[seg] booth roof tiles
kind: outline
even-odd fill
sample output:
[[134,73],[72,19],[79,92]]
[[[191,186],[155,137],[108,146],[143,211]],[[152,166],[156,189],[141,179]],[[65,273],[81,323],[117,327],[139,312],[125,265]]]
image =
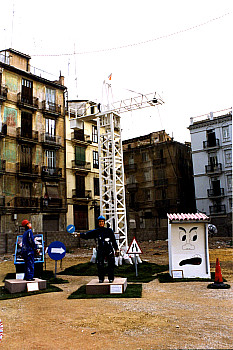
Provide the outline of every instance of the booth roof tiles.
[[195,220],[196,221],[208,221],[209,219],[209,217],[202,213],[191,213],[186,214],[182,213],[174,213],[172,214],[167,214],[167,215],[171,222],[172,221],[191,221]]

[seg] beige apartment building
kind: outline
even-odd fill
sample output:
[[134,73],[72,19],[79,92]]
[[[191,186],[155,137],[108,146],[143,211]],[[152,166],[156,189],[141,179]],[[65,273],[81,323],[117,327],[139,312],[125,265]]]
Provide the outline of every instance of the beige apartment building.
[[[87,100],[73,100],[68,102],[68,113],[66,117],[66,166],[67,188],[67,204],[68,208],[67,215],[67,225],[73,224],[78,232],[96,228],[96,219],[99,215],[100,211],[99,182],[99,167],[98,144],[98,137],[96,121],[92,120],[91,116],[97,113],[98,109],[95,103]],[[84,123],[76,118],[83,115],[90,117]]]
[[35,231],[40,232],[66,230],[66,190],[65,153],[66,149],[65,138],[65,97],[66,89],[62,75],[57,81],[48,80],[38,75],[34,74],[30,62],[31,57],[12,49],[0,51],[0,234],[16,234],[21,232],[21,220],[26,219],[30,220]]

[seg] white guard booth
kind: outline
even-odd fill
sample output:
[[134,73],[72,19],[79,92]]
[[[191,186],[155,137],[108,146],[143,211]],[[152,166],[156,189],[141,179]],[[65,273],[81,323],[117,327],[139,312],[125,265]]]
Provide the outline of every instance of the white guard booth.
[[202,213],[190,214],[185,214],[167,214],[168,218],[168,239],[169,261],[169,272],[172,278],[210,278],[209,250],[208,249],[208,227],[209,217]]

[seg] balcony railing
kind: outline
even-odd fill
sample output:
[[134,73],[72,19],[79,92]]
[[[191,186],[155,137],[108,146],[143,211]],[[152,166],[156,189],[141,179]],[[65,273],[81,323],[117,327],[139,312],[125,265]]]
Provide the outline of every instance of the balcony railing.
[[219,188],[217,189],[207,189],[208,198],[209,197],[217,197],[224,196],[224,188]]
[[90,135],[84,134],[85,135],[80,135],[74,132],[72,132],[71,135],[71,141],[73,141],[80,142],[78,141],[90,143],[92,142],[91,139]]
[[222,165],[220,162],[219,164],[213,165],[206,165],[205,168],[207,174],[212,173],[220,173],[222,170]]
[[65,205],[64,207],[62,198],[41,198],[41,210],[44,211],[51,211],[65,209]]
[[35,208],[39,208],[40,204],[39,198],[35,197],[26,197],[22,196],[24,197],[15,197],[14,200],[14,206],[17,208],[30,208],[28,209]]
[[61,105],[44,100],[43,102],[42,100],[42,108],[43,112],[50,114],[58,115],[61,114]]
[[87,171],[90,171],[91,169],[91,163],[89,162],[87,162],[79,160],[72,160],[72,169],[79,169]]
[[23,129],[20,127],[19,126],[16,130],[16,132],[17,138],[28,139],[28,141],[38,142],[38,131],[32,130]]
[[160,208],[168,208],[170,205],[171,204],[169,199],[163,199],[159,200],[155,200],[155,207]]
[[137,171],[137,164],[128,164],[124,166],[124,170],[127,172],[132,171]]
[[0,85],[0,100],[5,101],[7,99],[7,95],[8,91],[7,87],[3,86],[5,85]]
[[72,189],[72,198],[81,199],[92,199],[92,191],[90,190],[86,190],[81,193],[81,192],[76,189]]
[[4,160],[0,159],[0,174],[5,172],[6,168],[6,160]]
[[218,147],[220,146],[219,141],[219,139],[214,139],[216,140],[210,140],[212,141],[206,140],[208,141],[203,141],[203,147],[204,149],[209,148],[213,148]]
[[7,134],[7,124],[4,123],[0,125],[0,138],[3,137],[5,137]]
[[209,207],[210,211],[210,215],[225,214],[226,214],[226,206],[224,205],[213,205],[215,206],[211,206]]
[[163,166],[167,165],[167,159],[165,158],[155,158],[153,161],[153,165],[156,166],[165,165]]
[[54,168],[43,166],[42,165],[42,170],[41,175],[44,177],[49,177],[53,178],[51,177],[57,178],[58,176],[58,178],[62,177],[62,168]]
[[18,93],[17,96],[17,103],[19,107],[25,107],[27,108],[36,110],[38,107],[38,103],[39,99],[35,97],[30,97],[22,95],[22,93]]
[[168,184],[168,179],[166,178],[164,179],[159,179],[154,181],[154,186],[158,187],[161,186],[167,186]]
[[47,145],[56,146],[61,146],[61,136],[57,135],[53,135],[48,133],[41,133],[41,142]]
[[5,197],[4,196],[0,196],[0,207],[5,207]]
[[136,191],[138,188],[138,183],[130,183],[126,185],[127,189],[127,190]]
[[18,162],[16,165],[16,169],[18,174],[24,176],[31,176],[29,177],[38,176],[39,174],[39,165],[33,164],[25,164],[21,162]]

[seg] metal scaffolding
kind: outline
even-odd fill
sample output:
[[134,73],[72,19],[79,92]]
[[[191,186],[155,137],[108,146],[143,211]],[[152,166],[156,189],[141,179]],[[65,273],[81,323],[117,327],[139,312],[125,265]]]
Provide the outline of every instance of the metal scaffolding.
[[[88,110],[80,108],[79,112],[70,108],[69,113],[69,117],[71,124],[78,126],[81,121],[89,121],[93,120],[97,121],[99,156],[99,171],[100,193],[100,213],[106,217],[106,223],[110,225],[114,232],[120,249],[122,253],[126,252],[128,248],[126,211],[125,195],[124,178],[123,153],[122,145],[120,119],[119,113],[123,113],[129,111],[157,105],[164,102],[155,94],[142,95],[133,98],[113,103],[109,103],[106,105],[102,105],[102,111],[95,114],[88,113]],[[107,88],[108,95],[111,87],[109,85]],[[95,106],[99,109],[99,105]]]

